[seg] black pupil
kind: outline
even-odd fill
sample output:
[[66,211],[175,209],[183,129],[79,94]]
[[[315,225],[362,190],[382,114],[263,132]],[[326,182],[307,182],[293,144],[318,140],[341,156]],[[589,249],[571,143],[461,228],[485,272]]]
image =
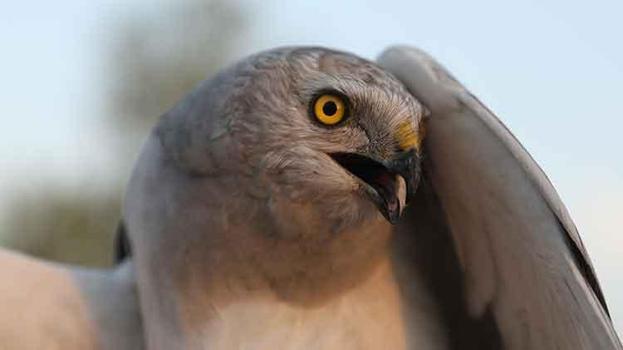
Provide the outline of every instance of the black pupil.
[[322,108],[324,114],[328,116],[333,116],[337,111],[337,106],[334,101],[329,101],[324,104]]

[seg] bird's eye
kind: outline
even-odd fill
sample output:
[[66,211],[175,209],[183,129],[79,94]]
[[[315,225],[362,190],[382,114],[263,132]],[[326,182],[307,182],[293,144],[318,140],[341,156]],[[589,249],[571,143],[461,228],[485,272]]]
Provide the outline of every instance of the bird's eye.
[[346,106],[343,98],[334,94],[323,94],[316,99],[313,106],[313,112],[316,119],[323,124],[328,125],[334,125],[343,120],[346,114]]

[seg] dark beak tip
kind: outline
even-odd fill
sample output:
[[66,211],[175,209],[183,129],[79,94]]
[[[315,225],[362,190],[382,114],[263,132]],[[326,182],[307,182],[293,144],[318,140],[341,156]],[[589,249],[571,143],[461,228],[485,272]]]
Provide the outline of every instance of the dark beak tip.
[[420,180],[420,160],[418,154],[414,152],[405,152],[402,156],[397,159],[391,164],[390,168],[404,179],[406,186],[407,193],[406,200],[408,204],[416,193]]
[[390,224],[394,225],[399,221],[401,214],[401,210],[400,205],[401,204],[397,203],[392,207],[389,206],[391,205],[385,204],[383,207],[381,211],[383,215]]
[[399,216],[397,215],[392,215],[394,216],[390,216],[388,220],[391,223],[389,224],[396,225],[399,220]]

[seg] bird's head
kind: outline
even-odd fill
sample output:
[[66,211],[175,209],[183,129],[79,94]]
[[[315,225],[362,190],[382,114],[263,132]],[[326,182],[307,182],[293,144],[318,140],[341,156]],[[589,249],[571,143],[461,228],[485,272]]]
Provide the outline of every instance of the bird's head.
[[[420,149],[424,108],[394,77],[371,62],[349,54],[320,48],[282,48],[251,56],[204,82],[163,116],[146,144],[127,189],[124,211],[124,218],[137,260],[160,276],[185,276],[183,290],[198,276],[209,275],[211,281],[225,273],[231,281],[233,274],[246,287],[250,279],[266,281],[284,299],[313,303],[360,283],[385,255],[391,235],[391,223],[397,220],[409,194],[414,192],[418,182]],[[160,264],[165,253],[168,263]]]
[[290,231],[289,226],[299,227],[302,222],[324,221],[335,231],[371,220],[396,222],[408,196],[416,190],[419,177],[419,161],[424,108],[394,77],[371,62],[349,54],[320,48],[284,48],[258,54],[226,70],[200,87],[165,116],[158,129],[161,140],[182,168],[193,175],[220,178],[224,184],[236,183],[232,196],[252,196],[267,204],[268,215],[276,218],[281,231]]

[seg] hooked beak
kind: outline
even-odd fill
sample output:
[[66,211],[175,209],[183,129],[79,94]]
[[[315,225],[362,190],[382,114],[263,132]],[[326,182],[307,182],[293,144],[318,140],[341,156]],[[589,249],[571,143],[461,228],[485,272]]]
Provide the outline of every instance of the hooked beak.
[[364,188],[372,200],[377,206],[382,214],[390,223],[395,224],[398,220],[403,209],[399,199],[399,181],[398,176],[402,177],[406,185],[406,203],[414,196],[418,186],[420,177],[420,159],[415,150],[409,150],[401,153],[391,160],[379,161],[357,153],[335,153],[329,154],[336,162],[362,182]]

